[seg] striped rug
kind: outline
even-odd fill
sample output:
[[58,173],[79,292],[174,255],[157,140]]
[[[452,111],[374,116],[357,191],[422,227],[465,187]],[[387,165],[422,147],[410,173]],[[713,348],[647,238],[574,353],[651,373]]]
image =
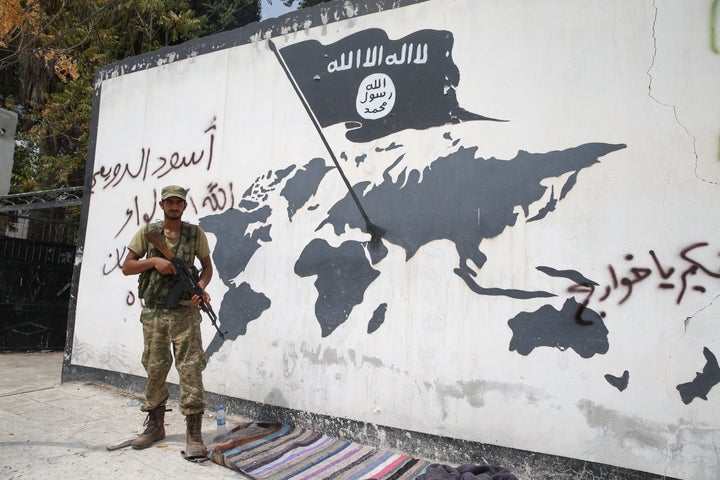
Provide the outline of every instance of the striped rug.
[[422,474],[431,462],[407,456],[401,453],[378,449],[353,442],[337,439],[322,433],[282,423],[248,423],[239,425],[226,435],[216,438],[216,443],[210,446],[209,458],[216,463],[240,472],[255,479],[279,480],[289,479],[298,480],[318,479],[347,480],[386,480],[413,479]]

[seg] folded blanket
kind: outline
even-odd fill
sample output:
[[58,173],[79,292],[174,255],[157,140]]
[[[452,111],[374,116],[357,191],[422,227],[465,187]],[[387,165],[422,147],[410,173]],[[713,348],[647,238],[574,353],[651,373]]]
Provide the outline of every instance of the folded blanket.
[[484,465],[465,464],[458,467],[452,467],[448,465],[432,464],[427,467],[425,472],[417,477],[416,480],[519,480],[511,472],[504,467],[484,464]]
[[215,463],[238,471],[250,478],[261,480],[362,480],[366,479],[385,480],[415,480],[431,462],[427,460],[412,457],[402,453],[373,447],[329,436],[323,433],[284,423],[257,423],[251,422],[237,426],[225,435],[216,438],[210,448],[209,458]]

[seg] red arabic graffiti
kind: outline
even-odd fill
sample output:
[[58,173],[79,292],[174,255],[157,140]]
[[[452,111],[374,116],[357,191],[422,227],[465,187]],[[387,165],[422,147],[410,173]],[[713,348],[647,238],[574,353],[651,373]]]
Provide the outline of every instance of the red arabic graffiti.
[[[229,182],[223,186],[216,182],[212,182],[206,185],[206,191],[199,201],[200,209],[194,198],[193,192],[188,188],[187,201],[196,216],[204,211],[218,212],[231,208],[235,205],[235,195],[233,189],[233,183]],[[126,229],[131,224],[135,230],[142,225],[150,223],[155,217],[159,209],[159,195],[157,190],[153,189],[152,202],[148,199],[142,200],[137,196],[133,198],[131,206],[126,208],[124,221],[113,237],[118,238]],[[103,266],[102,271],[105,277],[122,266],[122,261],[127,251],[127,246],[115,248],[114,252],[108,253],[107,257],[111,260]]]
[[[688,289],[702,293],[706,293],[706,287],[691,281],[691,277],[701,273],[713,278],[720,278],[720,265],[716,265],[718,270],[714,270],[692,256],[700,250],[710,245],[706,242],[697,242],[681,250],[678,257],[683,261],[682,271],[672,266],[664,266],[653,249],[648,252],[653,266],[631,266],[626,275],[619,278],[615,267],[608,265],[608,271],[610,279],[609,284],[603,287],[589,283],[578,283],[568,288],[570,293],[586,293],[587,295],[582,302],[583,307],[587,307],[595,294],[600,295],[596,298],[596,302],[603,302],[607,300],[615,293],[619,291],[620,297],[617,302],[618,306],[624,304],[632,295],[636,286],[642,282],[652,277],[656,271],[658,279],[658,288],[665,290],[673,290],[677,289],[676,304],[680,304],[687,293]],[[627,261],[636,260],[632,254],[628,254],[623,258]],[[600,315],[604,317],[605,313],[601,311]]]
[[130,306],[134,305],[136,302],[139,303],[140,307],[144,308],[145,306],[144,301],[142,298],[136,297],[136,293],[132,291],[128,291],[127,294],[126,299],[126,303],[129,307]]
[[202,206],[205,207],[209,205],[213,212],[224,210],[228,205],[232,206],[235,202],[234,198],[234,194],[232,190],[233,185],[231,181],[229,184],[229,196],[225,189],[221,187],[220,188],[218,183],[213,182],[207,185],[208,195],[203,199]]
[[111,259],[111,264],[109,267],[106,263],[103,267],[103,275],[106,276],[118,269],[122,267],[122,260],[127,252],[127,247],[123,247],[121,250],[117,248],[115,249],[114,253],[109,253],[107,257]]
[[150,210],[141,213],[140,202],[138,196],[134,197],[133,205],[125,210],[125,221],[118,231],[116,233],[114,237],[115,239],[119,236],[132,220],[134,220],[134,224],[137,229],[141,224],[140,220],[142,219],[145,224],[149,223],[154,217],[159,201],[157,191],[153,188],[153,199],[150,205]]
[[[150,147],[142,147],[141,152],[141,158],[139,164],[123,163],[117,163],[110,167],[102,167],[93,173],[91,185],[91,190],[95,188],[98,183],[102,183],[102,189],[113,188],[117,186],[126,179],[133,179],[140,178],[143,182],[149,178],[161,179],[172,171],[194,166],[203,162],[206,156],[206,150],[202,149],[198,152],[193,151],[189,154],[182,154],[176,151],[169,154],[152,157]],[[213,118],[213,124],[202,133],[209,134],[206,168],[209,172],[212,165],[214,140],[214,132],[217,128]]]

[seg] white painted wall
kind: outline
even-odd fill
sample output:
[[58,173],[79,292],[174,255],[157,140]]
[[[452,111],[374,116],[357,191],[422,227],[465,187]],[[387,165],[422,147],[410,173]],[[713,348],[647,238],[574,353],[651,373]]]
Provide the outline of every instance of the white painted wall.
[[[714,479],[720,466],[715,446],[720,440],[720,393],[714,387],[704,399],[683,403],[675,386],[691,381],[704,367],[703,347],[720,354],[719,186],[720,176],[720,55],[712,48],[720,27],[711,14],[718,1],[544,1],[432,0],[415,5],[298,29],[259,32],[251,43],[173,61],[172,53],[160,64],[123,71],[108,67],[97,80],[99,108],[93,172],[127,166],[134,173],[140,171],[144,150],[150,150],[147,174],[114,182],[95,175],[80,277],[72,352],[72,364],[145,376],[140,361],[142,342],[135,278],[122,276],[118,265],[128,241],[157,200],[153,194],[170,182],[189,186],[193,201],[184,218],[193,222],[232,207],[229,202],[215,212],[205,198],[223,188],[238,203],[246,189],[261,175],[320,157],[332,162],[264,37],[272,35],[279,48],[313,38],[326,45],[368,28],[382,28],[392,40],[423,29],[450,30],[454,36],[453,60],[459,69],[458,103],[468,111],[510,120],[505,123],[479,122],[400,132],[368,143],[351,143],[342,124],[323,129],[335,152],[351,159],[366,152],[368,159],[356,169],[352,160],[342,164],[351,182],[382,182],[382,172],[404,153],[401,166],[417,170],[462,147],[477,147],[476,157],[510,160],[521,150],[544,153],[593,142],[624,143],[628,147],[603,157],[599,164],[581,171],[576,186],[543,221],[528,223],[521,209],[517,224],[479,246],[489,259],[475,279],[484,286],[551,291],[556,298],[528,300],[474,294],[454,272],[459,257],[451,241],[426,244],[407,262],[404,250],[387,242],[388,256],[374,267],[382,273],[344,323],[324,338],[314,314],[315,278],[298,278],[293,269],[300,252],[315,237],[333,244],[369,237],[357,230],[338,237],[329,226],[314,232],[330,207],[347,193],[339,176],[328,173],[311,202],[321,208],[300,210],[290,223],[284,199],[275,190],[265,202],[273,208],[271,242],[262,245],[235,284],[245,281],[272,299],[272,306],[211,358],[204,376],[207,390],[248,400],[428,433],[589,460],[687,479]],[[634,285],[630,298],[619,304],[627,290],[620,286],[608,290],[608,298],[590,305],[607,313],[609,352],[584,359],[572,350],[541,347],[524,356],[508,349],[513,334],[507,320],[549,303],[561,309],[572,282],[536,271],[539,265],[574,270],[606,287],[612,285],[611,266],[620,279],[640,267],[654,269],[650,277]],[[163,157],[209,150],[213,138],[212,162],[151,175]],[[679,253],[697,242],[708,242],[691,255],[713,272],[688,276],[688,290],[679,304],[680,273],[690,266]],[[664,289],[648,251],[653,250],[665,267],[675,267],[674,289]],[[368,319],[381,302],[389,303],[385,322],[375,333],[367,334]],[[605,374],[620,375],[629,370],[629,385],[622,393],[603,378]],[[209,289],[217,310],[229,287],[216,278]],[[207,320],[202,325],[207,344],[215,333]],[[534,205],[530,218],[546,203]],[[402,148],[382,151],[393,142]],[[553,180],[559,190],[565,178]]]
[[0,195],[7,195],[10,189],[11,177],[14,160],[15,137],[17,126],[17,114],[10,110],[0,109]]

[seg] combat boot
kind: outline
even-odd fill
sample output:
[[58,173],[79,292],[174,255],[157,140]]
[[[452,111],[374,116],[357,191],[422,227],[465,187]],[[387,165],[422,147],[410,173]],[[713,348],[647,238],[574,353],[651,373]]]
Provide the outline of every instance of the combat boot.
[[164,419],[166,409],[164,405],[149,411],[144,423],[145,431],[135,439],[133,441],[131,445],[135,449],[144,449],[149,447],[155,442],[165,438]]
[[187,443],[185,453],[186,458],[193,458],[204,457],[208,454],[202,438],[202,413],[197,413],[186,416],[187,436]]

